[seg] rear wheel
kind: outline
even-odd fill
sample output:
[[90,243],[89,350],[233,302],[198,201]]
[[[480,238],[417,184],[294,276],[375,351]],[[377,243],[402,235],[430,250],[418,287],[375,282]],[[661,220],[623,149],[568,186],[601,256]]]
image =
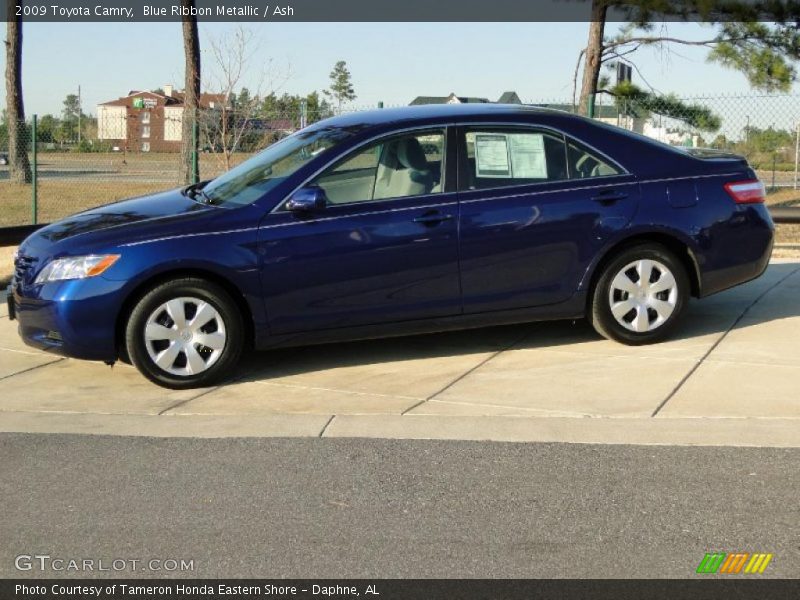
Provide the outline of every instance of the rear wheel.
[[690,291],[689,279],[682,264],[670,251],[658,244],[641,244],[622,251],[605,266],[593,291],[591,310],[592,325],[602,336],[630,345],[646,344],[661,340],[672,333],[686,305]]
[[241,355],[244,339],[243,321],[237,305],[223,288],[206,280],[195,278],[185,278],[164,283],[155,287],[141,298],[132,311],[126,327],[126,348],[132,362],[142,374],[162,386],[179,389],[210,385],[230,375]]

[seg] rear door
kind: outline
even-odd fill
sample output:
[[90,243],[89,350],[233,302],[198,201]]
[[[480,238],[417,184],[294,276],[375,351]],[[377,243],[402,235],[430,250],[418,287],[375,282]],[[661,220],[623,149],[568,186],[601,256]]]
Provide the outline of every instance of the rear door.
[[458,131],[459,149],[460,250],[462,293],[465,313],[524,308],[563,302],[574,294],[591,260],[609,237],[629,223],[639,201],[639,189],[635,178],[610,159],[582,144],[554,131],[536,127],[463,126]]

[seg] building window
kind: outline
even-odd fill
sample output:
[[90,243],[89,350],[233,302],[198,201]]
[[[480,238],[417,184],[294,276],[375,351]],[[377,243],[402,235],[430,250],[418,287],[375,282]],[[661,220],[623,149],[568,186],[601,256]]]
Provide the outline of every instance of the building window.
[[150,150],[150,143],[148,142],[143,142],[141,145],[141,151],[144,152],[149,152]]
[[141,113],[141,122],[144,124],[149,124],[150,122],[150,111],[146,111]]
[[142,132],[141,134],[143,138],[149,138],[150,136],[150,126],[148,125],[143,125],[142,128]]

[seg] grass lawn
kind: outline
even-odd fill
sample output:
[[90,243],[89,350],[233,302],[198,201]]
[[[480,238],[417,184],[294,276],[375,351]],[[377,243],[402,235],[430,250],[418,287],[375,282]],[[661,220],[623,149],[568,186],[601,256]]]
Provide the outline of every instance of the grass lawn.
[[[178,187],[179,155],[147,153],[135,154],[109,153],[105,154],[41,153],[39,157],[40,175],[38,182],[38,222],[50,222],[89,208],[123,199]],[[30,185],[15,184],[7,180],[0,180],[0,227],[32,223],[31,197],[32,193]],[[221,156],[210,154],[201,154],[199,163],[201,178],[206,179],[213,178],[225,170]],[[69,179],[47,178],[46,171],[66,172]],[[231,157],[232,166],[239,163],[252,155],[236,154]],[[89,175],[82,175],[81,171],[90,171]]]
[[[140,182],[132,183],[110,182],[58,181],[40,181],[38,185],[38,222],[45,223],[56,220],[86,209],[123,199],[165,190],[174,187],[167,183],[152,183]],[[0,227],[27,224],[32,223],[31,186],[6,182],[1,182],[0,187]]]

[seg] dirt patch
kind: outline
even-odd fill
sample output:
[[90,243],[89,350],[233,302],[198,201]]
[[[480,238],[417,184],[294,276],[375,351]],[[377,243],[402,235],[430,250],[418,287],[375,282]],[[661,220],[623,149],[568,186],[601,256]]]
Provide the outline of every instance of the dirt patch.
[[10,282],[11,276],[13,272],[13,256],[16,246],[10,246],[8,247],[0,247],[0,292],[4,291]]
[[778,207],[783,207],[796,206],[800,205],[800,190],[788,189],[776,191],[768,194],[766,198],[766,204],[770,206]]
[[800,224],[778,224],[776,228],[775,244],[800,244]]

